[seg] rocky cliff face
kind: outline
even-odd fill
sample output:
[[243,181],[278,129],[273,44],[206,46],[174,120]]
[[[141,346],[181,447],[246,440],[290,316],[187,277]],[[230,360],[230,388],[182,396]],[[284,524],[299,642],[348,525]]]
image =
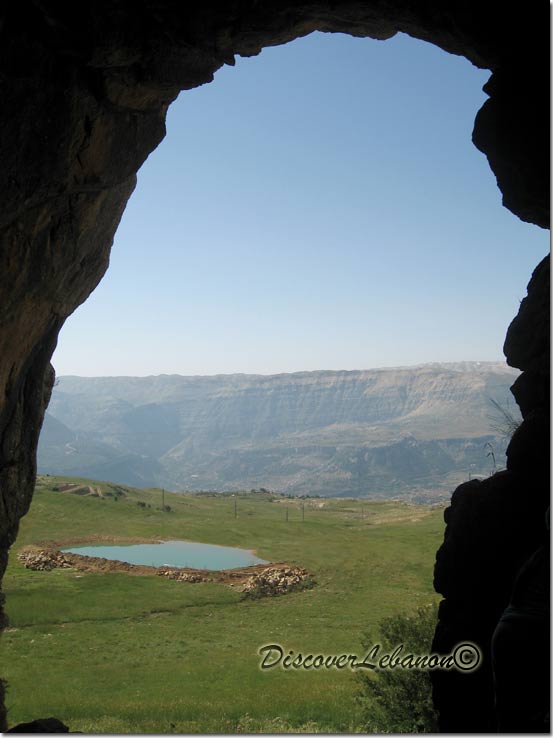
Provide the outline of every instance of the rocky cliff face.
[[[529,2],[522,7],[493,0],[486,3],[470,0],[462,3],[346,0],[342,2],[274,0],[262,3],[238,0],[233,3],[117,0],[108,4],[93,0],[75,3],[23,0],[0,8],[0,78],[2,82],[2,112],[0,118],[1,193],[0,348],[0,577],[5,569],[7,553],[32,497],[37,437],[53,379],[49,363],[62,322],[93,290],[106,268],[114,232],[134,184],[137,169],[163,137],[165,111],[178,92],[210,81],[218,68],[238,54],[255,55],[266,45],[277,45],[319,29],[387,39],[399,30],[433,43],[494,72],[487,87],[490,97],[475,122],[474,141],[486,154],[503,195],[505,205],[523,219],[545,227],[549,224],[548,151],[549,70],[547,5]],[[517,468],[530,468],[521,450]],[[536,440],[541,424],[527,425]],[[524,333],[535,332],[532,320]],[[6,721],[0,709],[0,728]],[[537,414],[546,408],[534,405]]]
[[497,434],[496,425],[502,420],[491,399],[519,414],[508,389],[519,373],[502,363],[465,363],[461,365],[426,365],[420,367],[363,371],[322,371],[270,376],[224,375],[209,377],[80,378],[62,376],[55,387],[39,446],[39,470],[45,473],[64,473],[144,486],[163,486],[170,489],[248,489],[261,486],[295,494],[363,495],[370,494],[448,493],[455,484],[474,475],[488,476],[493,467],[484,444],[492,443],[498,465],[504,465],[505,439]]
[[[434,696],[441,713],[441,730],[448,732],[488,732],[498,729],[494,705],[491,642],[494,631],[502,612],[508,605],[517,573],[525,562],[547,537],[546,512],[550,504],[549,455],[549,319],[547,306],[550,298],[548,256],[536,269],[528,286],[528,293],[508,331],[504,349],[509,363],[523,370],[512,389],[524,418],[507,448],[507,470],[482,482],[474,481],[459,486],[452,495],[451,505],[445,512],[446,529],[443,544],[437,554],[434,583],[436,590],[445,597],[440,606],[440,618],[433,645],[436,651],[447,652],[462,640],[469,640],[479,645],[484,656],[482,667],[471,675],[455,673],[433,673]],[[528,669],[535,669],[529,654]],[[469,704],[472,709],[463,711],[460,706]],[[533,725],[528,715],[528,726]]]

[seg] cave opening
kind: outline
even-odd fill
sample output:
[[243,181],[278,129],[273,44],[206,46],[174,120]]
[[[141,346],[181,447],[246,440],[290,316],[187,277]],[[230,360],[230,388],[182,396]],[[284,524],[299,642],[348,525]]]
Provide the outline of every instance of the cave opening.
[[487,97],[481,90],[490,72],[403,33],[383,42],[341,34],[315,33],[220,69],[211,83],[182,93],[168,110],[168,136],[144,164],[116,235],[109,271],[88,301],[65,322],[54,358],[56,373],[89,376],[244,373],[272,374],[321,369],[361,369],[438,361],[501,360],[504,331],[524,294],[529,273],[548,248],[542,231],[519,221],[505,210],[485,159],[469,140],[476,112]]
[[[503,208],[484,156],[469,142],[475,112],[487,97],[481,90],[490,72],[402,33],[384,42],[341,34],[315,33],[219,70],[212,83],[181,93],[168,112],[168,136],[144,164],[117,233],[109,270],[91,297],[65,323],[53,361],[58,375],[96,376],[201,375],[235,374],[262,375],[327,370],[360,370],[446,362],[501,361],[504,329],[523,295],[528,274],[547,248],[542,231],[521,222]],[[87,470],[95,479],[116,473],[118,483],[141,483],[176,489],[271,486],[256,463],[242,478],[206,475],[206,459],[196,457],[179,473],[170,450],[184,439],[161,428],[162,438],[121,443],[129,459],[114,471],[113,457]],[[77,414],[57,400],[64,386],[55,389],[44,433],[52,435],[50,414],[74,431],[93,430],[99,443],[111,442],[112,430],[103,410],[95,422],[82,416],[95,410],[88,405]],[[466,453],[465,474],[443,482],[444,491],[468,476],[484,475],[490,467],[484,443]],[[337,454],[351,481],[334,492],[361,492],[365,454],[352,451],[355,461],[343,462],[344,451]],[[82,474],[88,458],[86,447],[71,445],[64,471]],[[500,385],[486,389],[492,399],[516,414],[508,389],[510,374]],[[299,487],[283,477],[281,491],[306,492],[314,460],[309,458]],[[39,446],[39,471],[55,473],[55,468],[45,439]],[[208,445],[235,431],[225,417],[204,441]],[[268,418],[252,421],[252,439],[266,431]],[[497,464],[504,468],[505,439],[498,439]],[[392,429],[399,439],[420,432],[419,428]],[[474,435],[492,433],[485,416]],[[335,442],[347,449],[349,429]],[[322,470],[330,463],[324,454],[317,462]],[[146,390],[145,406],[158,400]],[[186,425],[182,434],[194,435],[193,425]],[[283,431],[305,432],[301,424]],[[111,396],[113,404],[130,398]]]
[[[7,438],[11,439],[19,433],[21,415],[26,413],[39,418],[38,425],[40,427],[40,419],[47,392],[41,395],[44,379],[43,375],[53,347],[53,343],[62,318],[60,317],[58,322],[51,320],[43,325],[37,320],[35,334],[32,330],[25,338],[23,351],[29,349],[37,368],[33,375],[29,368],[32,363],[24,362],[24,369],[18,374],[17,364],[10,364],[10,371],[5,373],[9,378],[9,387],[16,387],[19,393],[13,396],[18,398],[12,401],[9,407],[7,426],[9,430],[4,432]],[[28,462],[34,453],[33,446],[33,430],[27,430],[22,455],[16,464],[10,462],[3,470],[3,481],[7,483],[8,490],[18,483],[20,492],[14,496],[13,511],[10,506],[7,520],[9,527],[8,546],[15,536],[14,525],[17,529],[17,520],[25,511],[29,501],[31,493],[30,485],[33,481],[33,464]],[[93,268],[84,260],[79,263],[83,274],[88,268],[92,276],[84,286],[77,284],[70,295],[64,294],[62,299],[62,291],[60,287],[60,302],[55,304],[60,316],[64,316],[70,313],[78,303],[84,299],[102,268],[102,259],[98,258],[98,263],[93,263]],[[109,234],[118,218],[117,212],[112,212],[108,218],[109,224],[101,216],[95,227],[91,226],[89,214],[84,220],[84,231],[83,243],[87,242],[91,233],[101,234],[104,242],[109,239]],[[526,412],[533,407],[532,403],[539,405],[543,398],[533,389],[528,394],[528,387],[525,387],[524,398]],[[541,214],[537,215],[528,212],[525,205],[521,207],[521,211],[526,219],[533,219],[543,225]],[[41,330],[47,337],[38,349],[33,342]],[[123,202],[128,194],[128,186],[123,185],[116,196]],[[534,363],[525,360],[516,364],[521,368],[533,370]],[[21,389],[20,374],[28,378],[24,393]],[[85,156],[84,163],[79,162],[85,173],[93,158],[87,161]],[[65,279],[61,281],[63,289],[73,284],[71,278]],[[71,210],[71,217],[77,219],[83,215],[77,211]],[[108,94],[118,94],[117,80],[114,87],[110,89]],[[115,189],[121,185],[121,180],[110,185]],[[55,229],[50,229],[50,238],[55,238],[56,234]],[[142,149],[152,148],[150,139]],[[57,170],[51,175],[54,181],[57,175]],[[39,221],[38,230],[43,226],[43,221]],[[98,206],[100,211],[102,206],[101,200]],[[6,347],[10,348],[10,343],[8,339]],[[539,202],[536,209],[534,213],[539,211]],[[474,56],[473,49],[468,54]],[[93,128],[89,120],[88,128]],[[104,153],[100,150],[100,160]],[[94,170],[94,177],[99,173]],[[118,98],[118,102],[120,105],[122,99]],[[121,207],[114,206],[115,211]],[[15,353],[7,351],[6,355]],[[91,169],[95,168],[94,162]],[[18,411],[13,411],[15,406]],[[510,202],[514,202],[511,197]],[[15,288],[19,288],[16,283]]]

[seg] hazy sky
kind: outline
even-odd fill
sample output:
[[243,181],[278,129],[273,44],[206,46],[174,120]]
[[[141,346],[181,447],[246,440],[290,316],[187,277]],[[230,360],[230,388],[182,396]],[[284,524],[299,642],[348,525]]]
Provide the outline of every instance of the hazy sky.
[[501,196],[485,157],[470,143],[474,117],[486,97],[480,89],[490,75],[464,60],[401,34],[386,42],[317,33],[220,70],[211,84],[181,94],[168,113],[166,139],[145,163],[115,239],[110,268],[94,294],[64,325],[53,361],[57,373],[87,375],[207,374],[236,372],[271,373],[321,369],[358,369],[436,361],[501,360],[506,329],[524,295],[532,270],[549,249],[548,232],[522,222],[501,206]]

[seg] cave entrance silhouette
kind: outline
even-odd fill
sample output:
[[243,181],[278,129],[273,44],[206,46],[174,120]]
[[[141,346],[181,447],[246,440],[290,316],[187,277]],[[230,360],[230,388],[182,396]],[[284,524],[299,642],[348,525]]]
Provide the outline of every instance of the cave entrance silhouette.
[[[181,93],[168,112],[168,138],[145,163],[116,235],[110,268],[96,292],[63,329],[54,363],[58,374],[109,375],[136,374],[276,373],[315,369],[356,369],[453,360],[446,350],[454,333],[462,344],[479,341],[470,356],[485,358],[493,339],[499,359],[502,330],[512,313],[483,320],[481,299],[493,270],[499,283],[508,278],[493,251],[524,226],[506,214],[501,224],[485,218],[488,211],[502,212],[493,178],[486,176],[486,188],[478,187],[478,167],[487,176],[486,160],[469,141],[474,115],[486,96],[479,90],[490,74],[438,48],[400,34],[384,43],[337,34],[314,34],[239,62],[237,68],[222,67],[211,84]],[[94,351],[86,343],[101,332],[103,351]],[[151,256],[151,243],[163,243],[163,254]],[[489,250],[482,249],[479,229],[486,232]],[[442,99],[442,106],[426,104],[425,96]],[[307,91],[319,79],[326,81],[314,94]],[[450,305],[446,320],[439,306],[447,299]],[[396,56],[398,70],[384,76]],[[425,353],[420,346],[431,341],[435,345]],[[352,334],[359,348],[351,352]]]
[[[541,110],[543,77],[540,73],[543,52],[534,32],[541,25],[532,8],[514,15],[494,2],[482,9],[477,3],[446,10],[401,3],[375,8],[353,3],[331,9],[318,2],[305,6],[233,9],[230,17],[213,7],[186,9],[185,33],[178,13],[167,3],[156,9],[155,19],[126,12],[96,14],[88,7],[60,18],[46,5],[13,9],[1,31],[11,33],[11,44],[2,48],[2,64],[7,68],[22,46],[33,50],[33,75],[8,76],[5,115],[18,122],[8,127],[0,145],[6,156],[7,193],[5,203],[9,258],[2,278],[12,320],[2,334],[0,429],[4,451],[0,473],[6,516],[1,522],[2,574],[21,518],[28,509],[34,488],[36,443],[53,378],[48,367],[58,332],[66,317],[91,293],[106,269],[112,237],[134,183],[134,173],[163,136],[163,114],[178,90],[207,82],[215,70],[236,53],[255,54],[264,46],[278,44],[316,28],[386,38],[401,29],[495,70],[490,99],[478,116],[474,140],[487,153],[508,207],[524,220],[547,226],[548,188],[544,181],[543,151],[548,147],[539,123],[547,116],[525,114]],[[526,372],[526,383],[518,385],[526,416],[545,405],[534,378],[548,376],[533,348],[513,340],[513,363]],[[522,469],[532,463],[529,442],[517,459]],[[37,152],[34,122],[41,121],[43,147]],[[533,284],[541,289],[542,269]],[[525,310],[537,303],[530,295]],[[532,313],[529,325],[541,325]],[[529,311],[518,316],[520,327]],[[536,424],[522,424],[531,433]],[[512,110],[526,111],[513,117]],[[136,43],[137,36],[148,42]]]
[[[355,329],[358,345],[407,343],[403,355],[414,354],[425,333],[440,334],[434,344],[447,345],[452,333],[466,344],[482,327],[480,295],[487,289],[488,270],[497,269],[492,249],[479,277],[474,275],[471,261],[481,260],[479,231],[493,232],[494,224],[482,214],[493,208],[507,216],[494,240],[504,248],[508,228],[528,228],[502,209],[484,158],[467,139],[463,153],[431,155],[461,147],[456,141],[471,130],[474,113],[485,97],[479,89],[490,73],[474,69],[462,77],[456,68],[471,64],[420,40],[398,35],[384,43],[349,36],[316,34],[263,52],[272,56],[270,64],[255,56],[236,68],[222,68],[212,83],[184,93],[171,106],[168,138],[146,162],[121,224],[109,270],[95,294],[70,323],[70,361],[82,354],[83,372],[111,376],[119,374],[154,374],[257,373],[256,361],[271,350],[273,329],[266,340],[260,334],[273,317],[286,311],[289,299],[300,306],[287,324],[278,325],[276,332],[294,331],[294,361],[309,361],[305,354],[297,358],[302,343],[310,353],[315,340],[306,319],[312,301],[318,319],[316,340],[332,346],[332,359],[318,359],[319,366],[296,365],[288,371],[340,368],[363,369],[381,365],[361,353],[348,366],[328,366],[336,354],[340,331]],[[254,356],[252,366],[179,369],[179,362],[210,348],[217,345],[226,360]],[[464,230],[458,242],[442,246],[466,213],[472,212],[472,231]],[[386,88],[395,90],[402,106],[395,103],[379,119],[371,110],[385,104]],[[344,160],[325,187],[320,161],[339,158]],[[118,352],[131,371],[108,364],[103,371],[94,370],[95,354],[117,362]],[[446,207],[445,198],[437,203],[431,180],[440,180],[440,193],[450,190],[459,207]],[[478,466],[467,460],[467,474],[485,474],[488,468],[483,442]],[[336,74],[301,107],[306,88],[332,73]],[[180,488],[192,480],[151,477],[148,483]],[[163,259],[153,261],[147,257],[155,240],[167,244]],[[381,70],[392,64],[395,54],[405,60],[396,76],[386,77]],[[294,132],[271,158],[264,153],[276,147],[283,125]],[[279,162],[288,178],[300,179],[302,184],[289,183],[290,194],[278,200],[284,187]],[[477,162],[490,185],[486,191],[477,188]],[[384,139],[386,123],[401,117],[401,126]],[[324,125],[332,107],[344,107],[344,113]],[[423,97],[441,94],[439,108],[429,106]],[[251,120],[248,135],[236,140],[244,120]],[[215,149],[195,159],[190,140],[198,150]],[[383,250],[394,253],[382,272]],[[386,190],[391,206],[378,197],[377,189]],[[246,191],[240,189],[239,179],[253,180]],[[384,324],[383,313],[390,311],[397,318]],[[258,483],[250,478],[240,481],[246,489]],[[259,274],[245,264],[261,261]],[[227,202],[230,181],[238,192]],[[467,175],[458,170],[471,155]],[[323,271],[312,267],[314,262],[331,264]],[[285,341],[278,341],[276,352],[286,353]],[[428,226],[427,233],[413,221],[418,217]],[[105,347],[87,352],[88,341]],[[140,473],[144,473],[144,450],[140,449]],[[357,149],[345,143],[348,129]],[[449,261],[455,261],[455,280],[451,279]],[[364,121],[354,132],[351,117]],[[140,366],[160,355],[162,363]],[[432,110],[417,118],[415,107]],[[310,69],[300,76],[300,65],[310,62]],[[395,152],[378,159],[379,148]],[[340,315],[328,339],[333,314]],[[183,290],[181,274],[192,273]],[[235,82],[244,76],[251,91]],[[436,130],[448,128],[448,135],[440,139]],[[338,96],[346,79],[349,94]],[[322,107],[322,98],[332,98],[332,106]],[[255,151],[255,160],[245,159],[248,149]],[[318,186],[315,199],[304,192]],[[243,326],[255,321],[256,334]],[[354,233],[349,224],[353,220],[361,221]],[[462,259],[451,257],[448,250],[464,254]],[[178,210],[183,200],[187,203],[186,215]],[[494,340],[498,349],[503,337],[497,332]],[[262,136],[252,141],[254,130],[263,130]],[[305,51],[291,51],[296,44],[305,45]],[[422,196],[410,204],[415,188]],[[132,484],[132,476],[113,480]],[[80,374],[80,370],[61,371],[57,374]],[[411,83],[409,99],[401,92]],[[134,326],[123,319],[132,312]],[[233,301],[240,303],[239,312],[233,313]],[[348,263],[347,271],[340,272],[340,262]],[[426,304],[419,313],[417,297]],[[271,121],[285,107],[284,117]],[[404,186],[401,177],[417,184]],[[447,299],[448,313],[439,309]],[[208,240],[198,249],[197,238]],[[314,127],[325,131],[315,138]],[[287,82],[276,90],[278,78]],[[296,238],[291,223],[301,230]],[[346,240],[358,241],[351,250]],[[389,284],[387,295],[379,283]],[[272,373],[287,371],[278,365]],[[80,313],[90,317],[79,323]],[[199,289],[189,283],[198,279]]]

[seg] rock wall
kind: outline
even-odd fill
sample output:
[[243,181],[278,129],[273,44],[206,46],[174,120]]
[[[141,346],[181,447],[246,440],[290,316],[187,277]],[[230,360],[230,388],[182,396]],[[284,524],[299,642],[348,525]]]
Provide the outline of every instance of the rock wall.
[[[342,32],[385,40],[401,30],[494,71],[487,88],[490,98],[477,117],[473,140],[487,155],[508,208],[524,220],[548,226],[548,177],[544,176],[548,154],[548,20],[546,4],[506,5],[498,0],[444,3],[439,0],[314,0],[298,3],[293,0],[230,0],[224,4],[213,0],[81,0],[21,0],[0,6],[0,82],[2,89],[2,110],[0,114],[0,255],[0,305],[0,579],[5,569],[8,549],[16,537],[19,521],[29,507],[34,486],[36,443],[54,377],[49,363],[62,322],[94,289],[107,267],[114,233],[135,183],[136,170],[164,137],[166,109],[179,92],[210,81],[215,71],[225,63],[233,64],[235,54],[255,55],[266,45],[277,45],[316,30]],[[531,358],[518,335],[527,333],[526,318],[509,332],[515,353],[521,350],[529,372],[548,374],[533,353]],[[530,390],[523,380],[516,392],[538,412],[544,410]],[[536,316],[530,296],[526,309],[533,334]],[[533,444],[523,444],[518,468],[529,468],[524,455]],[[0,728],[5,728],[5,715],[0,707]]]
[[469,640],[479,644],[484,657],[482,667],[472,674],[432,672],[434,699],[440,710],[440,727],[443,732],[493,732],[497,727],[491,664],[491,638],[502,612],[508,604],[517,572],[547,535],[546,512],[550,502],[549,457],[550,453],[549,410],[549,256],[535,269],[528,287],[528,293],[508,330],[504,351],[509,364],[524,371],[511,388],[523,415],[523,421],[514,434],[507,450],[507,469],[482,482],[474,480],[457,487],[445,515],[446,529],[443,544],[437,553],[434,582],[435,590],[444,596],[439,612],[439,622],[433,644],[434,651],[449,653],[458,642]]

